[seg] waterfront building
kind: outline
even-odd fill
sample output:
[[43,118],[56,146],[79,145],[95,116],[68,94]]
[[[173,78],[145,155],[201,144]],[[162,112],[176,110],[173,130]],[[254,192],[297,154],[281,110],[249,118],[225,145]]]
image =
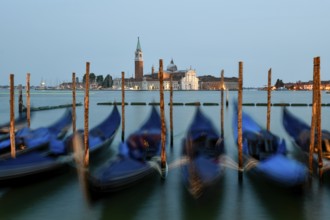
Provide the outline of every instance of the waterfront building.
[[[215,77],[210,75],[207,75],[198,77],[199,79],[199,86],[200,90],[219,90],[221,87],[221,77]],[[236,77],[224,77],[224,89],[227,90],[237,90],[238,88],[238,78]]]
[[186,72],[184,77],[181,80],[181,89],[184,90],[198,90],[199,88],[199,83],[198,85],[199,80],[196,76],[196,72],[193,70],[191,69]]
[[[294,83],[285,83],[284,86],[286,89],[293,90],[313,90],[313,81],[311,80],[307,82],[298,81]],[[322,90],[330,90],[330,81],[321,81],[320,88]]]
[[[173,90],[197,90],[201,89],[206,90],[218,90],[220,87],[220,78],[213,77],[209,76],[205,77],[197,77],[196,70],[192,69],[191,67],[187,69],[178,69],[172,58],[170,62],[163,71],[164,87],[165,91],[170,89],[170,79],[172,76],[172,82]],[[137,46],[135,52],[135,73],[134,77],[129,78],[125,78],[125,89],[138,90],[159,90],[159,72],[155,70],[153,65],[151,69],[151,73],[147,74],[144,74],[143,54],[139,37],[138,39]],[[231,78],[225,78],[225,85],[226,89],[234,90],[238,88],[238,80],[235,76]],[[121,89],[121,85],[122,79],[118,78],[113,80],[113,89]]]
[[[169,91],[170,87],[170,79],[172,75],[172,80],[173,90],[198,90],[199,88],[198,79],[196,76],[196,71],[191,68],[189,69],[183,70],[179,70],[173,60],[172,58],[170,63],[163,72],[164,84],[164,89]],[[143,87],[142,89],[148,90],[159,89],[159,72],[154,71],[156,70],[152,66],[151,73],[152,74],[146,75],[144,77],[143,83]]]

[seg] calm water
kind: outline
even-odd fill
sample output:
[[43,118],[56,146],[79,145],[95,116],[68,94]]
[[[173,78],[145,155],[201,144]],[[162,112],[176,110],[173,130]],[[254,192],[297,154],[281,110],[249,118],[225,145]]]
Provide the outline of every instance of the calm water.
[[[329,219],[330,185],[326,184],[320,185],[317,178],[313,178],[312,186],[304,188],[302,192],[293,192],[273,187],[244,174],[242,185],[238,184],[237,171],[232,169],[226,169],[224,177],[215,189],[206,193],[204,197],[198,200],[193,199],[184,187],[180,179],[180,168],[170,169],[166,180],[162,181],[157,177],[151,178],[129,189],[108,196],[94,203],[86,202],[74,169],[44,181],[15,188],[0,188],[0,219],[62,219],[163,219],[269,219]],[[179,159],[181,141],[195,111],[195,106],[174,106],[174,149],[167,148],[167,157],[169,165]],[[90,127],[100,122],[112,110],[112,106],[105,106],[95,105],[99,102],[121,101],[121,91],[90,91]],[[31,101],[33,106],[59,105],[71,103],[71,92],[63,91],[31,91]],[[135,106],[127,105],[126,110],[126,135],[137,129],[147,116],[150,110],[150,106]],[[228,92],[230,106],[225,109],[225,144],[229,157],[236,161],[237,153],[232,134],[231,124],[232,118],[232,102],[237,96],[237,92]],[[174,102],[219,102],[221,93],[210,91],[199,91],[197,92],[174,92]],[[272,102],[303,103],[311,103],[312,94],[306,91],[296,92],[272,92]],[[63,114],[64,109],[34,112],[31,127],[47,126]],[[272,114],[271,127],[272,131],[286,139],[290,153],[294,151],[291,143],[281,124],[281,107],[272,107]],[[159,101],[159,92],[129,91],[126,94],[126,102],[146,102]],[[0,90],[0,123],[9,120],[9,95],[8,90]],[[267,93],[260,91],[243,91],[243,102],[267,102]],[[244,107],[243,110],[251,114],[260,123],[266,126],[266,107]],[[212,118],[216,126],[220,129],[220,106],[202,106],[203,111]],[[309,122],[311,113],[311,107],[288,107],[298,116]],[[322,107],[322,125],[324,129],[329,129],[330,107]],[[119,132],[110,148],[109,157],[114,156],[121,138]],[[77,128],[83,128],[83,107],[77,107]],[[330,103],[330,94],[322,93],[322,103]],[[83,92],[77,92],[77,102],[83,103],[84,96]],[[165,101],[169,103],[169,93],[165,93]],[[169,116],[169,109],[166,104],[166,115]]]

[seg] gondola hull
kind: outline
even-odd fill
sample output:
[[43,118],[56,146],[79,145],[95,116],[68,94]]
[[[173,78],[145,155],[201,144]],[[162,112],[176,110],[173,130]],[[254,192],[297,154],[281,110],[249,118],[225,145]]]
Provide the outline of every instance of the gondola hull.
[[289,159],[285,156],[280,154],[275,155],[270,157],[265,160],[265,161],[257,163],[254,167],[249,168],[248,172],[258,178],[263,177],[266,181],[274,184],[281,187],[288,188],[292,188],[301,186],[306,183],[307,177],[306,172],[307,172],[306,168],[302,167],[300,163],[296,163],[296,161]]
[[[32,129],[25,127],[17,131],[15,135],[16,155],[23,154],[30,151],[39,150],[43,150],[49,147],[49,139],[56,139],[60,140],[64,138],[72,124],[72,112],[69,108],[61,118],[48,127],[41,127],[36,129]],[[11,144],[9,136],[7,138],[0,141],[0,159],[3,159],[11,157],[10,150],[11,152]]]
[[[283,108],[282,122],[285,129],[295,143],[295,146],[303,152],[303,160],[305,163],[306,167],[309,166],[309,155],[310,141],[311,129],[309,125],[291,113],[285,108]],[[326,130],[322,130],[322,161],[323,165],[322,169],[321,174],[328,179],[330,179],[330,132]],[[313,153],[313,165],[317,172],[318,166],[318,154],[316,148]],[[316,147],[317,138],[315,138],[315,143],[314,147]]]
[[149,176],[158,172],[159,164],[156,159],[160,157],[161,135],[161,125],[160,116],[154,107],[153,107],[150,115],[146,122],[139,129],[128,137],[124,143],[120,143],[119,148],[119,152],[114,159],[111,159],[93,172],[88,172],[88,183],[92,193],[96,195],[102,193],[118,191],[126,188],[146,179]]
[[223,174],[223,166],[221,158],[225,154],[224,146],[224,142],[220,137],[218,133],[210,119],[204,115],[200,108],[197,108],[195,115],[189,127],[185,138],[182,144],[182,157],[186,159],[187,163],[183,164],[181,168],[182,179],[184,184],[190,193],[196,198],[198,198],[203,195],[205,190],[211,186],[216,184],[221,178]]
[[26,180],[34,180],[38,179],[43,176],[59,170],[69,165],[69,163],[73,162],[73,156],[71,155],[57,157],[53,157],[41,152],[30,152],[20,156],[15,159],[11,159],[5,160],[0,161],[0,185],[11,185],[24,184]]
[[[31,151],[19,154],[14,158],[9,157],[0,159],[0,184],[8,183],[13,184],[26,183],[19,180],[32,180],[35,178],[46,175],[51,172],[59,170],[64,167],[70,165],[74,166],[74,157],[75,155],[73,151],[68,151],[69,144],[72,144],[72,136],[68,136],[65,140],[60,140],[55,137],[50,137],[48,140],[48,146],[47,150]],[[117,108],[115,107],[111,113],[100,125],[96,126],[89,131],[91,137],[90,142],[90,153],[92,157],[94,153],[109,145],[113,140],[120,123],[120,116]],[[98,134],[103,134],[99,136],[94,132],[98,129]]]
[[222,167],[219,161],[213,161],[208,158],[199,156],[201,157],[196,158],[190,163],[185,164],[181,166],[182,179],[184,184],[188,190],[194,197],[198,197],[202,196],[207,189],[217,184],[221,179],[223,175],[224,167]]
[[131,186],[143,180],[148,176],[151,176],[157,174],[156,168],[149,163],[143,163],[139,161],[132,159],[128,157],[118,157],[115,161],[111,161],[111,163],[106,165],[104,169],[100,169],[96,174],[90,177],[90,188],[93,192],[100,193],[107,193],[122,190]]
[[[27,122],[27,114],[25,113],[23,113],[19,115],[19,117],[14,120],[15,128],[16,131],[26,126]],[[10,122],[6,122],[8,123],[1,124],[0,127],[0,135],[5,135],[10,133]]]
[[[90,130],[88,134],[89,148],[89,153],[92,158],[95,157],[95,158],[99,156],[107,147],[111,145],[120,125],[121,121],[121,119],[117,106],[114,106],[114,107],[111,113],[101,122]],[[66,153],[70,153],[73,152],[73,135],[70,136],[65,139],[65,143]],[[84,134],[84,130],[78,130],[78,134],[82,137]]]
[[[243,149],[242,148],[243,153],[244,163],[246,173],[257,178],[261,178],[274,185],[286,188],[299,188],[307,182],[308,175],[308,171],[304,165],[300,162],[291,158],[286,155],[287,151],[285,141],[272,133],[263,128],[247,114],[243,112],[242,117]],[[236,141],[237,139],[237,114],[233,114],[235,115],[233,123],[234,135]]]

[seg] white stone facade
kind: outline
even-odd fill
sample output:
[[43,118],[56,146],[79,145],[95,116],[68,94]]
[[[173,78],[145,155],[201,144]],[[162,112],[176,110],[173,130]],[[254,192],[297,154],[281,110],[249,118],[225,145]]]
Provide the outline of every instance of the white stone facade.
[[185,75],[181,80],[181,90],[198,90],[199,88],[199,80],[196,76],[196,72],[193,70],[191,69],[187,71]]

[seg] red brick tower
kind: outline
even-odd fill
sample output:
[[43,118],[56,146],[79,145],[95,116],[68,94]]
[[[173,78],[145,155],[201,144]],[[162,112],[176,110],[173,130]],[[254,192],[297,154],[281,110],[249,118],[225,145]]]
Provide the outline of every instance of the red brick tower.
[[135,53],[135,79],[140,80],[142,80],[143,76],[143,55],[140,44],[139,37],[138,38],[137,47]]

